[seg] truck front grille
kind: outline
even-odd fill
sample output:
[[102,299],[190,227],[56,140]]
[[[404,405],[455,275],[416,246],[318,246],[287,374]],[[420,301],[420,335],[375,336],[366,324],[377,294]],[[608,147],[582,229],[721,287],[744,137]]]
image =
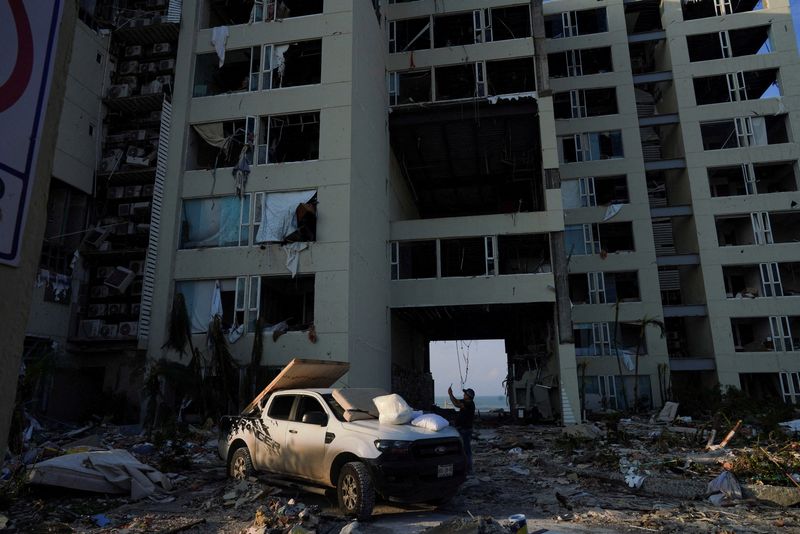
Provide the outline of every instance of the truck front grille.
[[413,455],[418,458],[433,458],[441,456],[447,456],[460,454],[462,449],[462,445],[460,440],[456,438],[451,438],[447,439],[439,439],[423,440],[417,441],[412,445],[411,450]]

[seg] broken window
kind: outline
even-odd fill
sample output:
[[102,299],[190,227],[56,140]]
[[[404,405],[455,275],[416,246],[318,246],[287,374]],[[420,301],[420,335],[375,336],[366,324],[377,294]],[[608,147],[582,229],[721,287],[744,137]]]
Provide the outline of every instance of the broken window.
[[248,23],[251,19],[254,4],[254,0],[206,0],[202,3],[200,26],[202,28],[211,28],[219,26],[228,26]]
[[592,272],[569,275],[570,297],[573,304],[599,304],[621,302],[632,302],[640,300],[638,274],[635,270],[628,272]]
[[323,13],[323,0],[255,0],[255,5],[253,11],[252,20],[258,22],[262,21],[267,22],[289,18],[318,14]]
[[473,24],[473,15],[471,11],[467,12],[447,15],[433,16],[434,47],[437,48],[466,45],[475,43],[474,29]]
[[560,154],[562,163],[593,161],[623,157],[622,140],[621,131],[610,131],[608,132],[592,132],[559,137]]
[[483,276],[494,273],[487,272],[486,249],[484,238],[478,237],[476,238],[446,239],[440,240],[441,266],[441,277],[460,277]]
[[613,71],[611,52],[611,47],[603,47],[599,48],[581,49],[548,54],[548,62],[549,74],[551,78],[570,77],[588,75],[609,72]]
[[657,31],[662,29],[661,18],[661,5],[659,1],[644,1],[640,2],[633,2],[624,4],[626,26],[628,35]]
[[219,59],[216,53],[198,54],[196,60],[193,94],[194,97],[200,97],[251,90],[255,90],[250,83],[251,73],[258,71],[260,60],[260,47],[227,50],[224,65],[219,68]]
[[322,42],[320,38],[316,40],[302,41],[289,44],[277,44],[264,46],[264,73],[271,72],[271,85],[267,87],[266,80],[262,80],[262,89],[302,86],[306,85],[319,84],[321,79],[322,51]]
[[775,115],[762,117],[753,116],[741,117],[725,120],[700,123],[701,132],[704,150],[713,150],[784,143],[789,142],[786,127],[786,115]]
[[476,66],[481,64],[470,63],[443,67],[437,67],[435,71],[436,82],[436,101],[471,98],[483,95],[477,95],[476,90]]
[[628,222],[618,223],[590,223],[578,225],[565,225],[565,246],[567,255],[580,255],[603,254],[619,252],[634,251],[632,223]]
[[219,284],[219,293],[222,311],[221,322],[225,331],[235,323],[235,308],[237,280],[233,279],[209,280],[175,281],[175,292],[183,294],[187,313],[191,323],[191,331],[194,335],[208,332],[208,326],[212,319],[212,304],[215,298],[217,284]]
[[317,209],[317,194],[315,190],[280,192],[267,193],[261,192],[254,194],[253,221],[253,243],[283,243],[316,241]]
[[560,38],[599,33],[608,31],[606,7],[593,9],[565,12],[552,15],[546,16],[544,20],[545,32],[546,37],[555,39]]
[[550,251],[548,234],[528,234],[526,235],[502,235],[497,237],[497,246],[499,254],[499,275],[550,272]]
[[312,160],[318,159],[319,155],[320,118],[320,112],[311,112],[286,115],[281,115],[261,117],[257,134],[258,142],[256,148],[256,164],[265,164]]
[[388,22],[389,42],[389,52],[393,53],[425,49],[431,49],[431,24],[430,17],[392,21]]
[[699,105],[770,98],[781,94],[777,82],[778,69],[766,69],[757,71],[741,71],[720,75],[697,78],[693,79],[696,101]]
[[797,191],[797,184],[795,176],[795,165],[791,162],[777,163],[761,163],[711,168],[708,169],[709,185],[712,197],[733,196],[752,194],[764,194],[778,192]]
[[731,328],[736,352],[761,352],[765,351],[778,352],[794,351],[800,348],[798,340],[792,337],[792,332],[797,326],[795,317],[785,316],[771,316],[765,317],[731,318]]
[[248,133],[245,119],[236,119],[221,122],[196,124],[189,129],[189,135],[186,164],[186,170],[213,169],[224,167],[234,167],[239,160],[242,149],[248,145]]
[[307,330],[314,322],[315,275],[299,275],[294,278],[282,276],[268,276],[260,277],[260,297],[258,301],[258,310],[266,327],[265,333],[273,332],[279,332],[286,329],[290,331]]
[[725,30],[718,32],[687,36],[687,44],[689,52],[689,58],[691,62],[703,61],[759,54],[766,54],[772,51],[770,39],[770,25],[761,26],[735,30]]
[[796,372],[780,372],[779,374],[782,400],[787,404],[791,404],[795,405],[800,404],[800,373]]
[[685,0],[681,2],[684,20],[692,20],[709,17],[720,16],[751,11],[763,8],[765,4],[764,0]]
[[553,102],[556,119],[566,119],[581,118],[615,114],[618,113],[616,90],[613,88],[584,89],[578,89],[553,94]]
[[391,280],[437,278],[437,245],[435,240],[425,241],[391,242]]
[[179,248],[184,249],[215,247],[245,246],[249,244],[250,203],[252,197],[248,194],[241,197],[234,196],[194,199],[187,199],[183,201],[181,213],[181,230]]
[[535,75],[533,58],[519,58],[519,59],[488,61],[486,63],[486,71],[488,82],[488,95],[498,95],[529,92],[535,91]]
[[430,102],[431,100],[432,78],[430,68],[425,70],[396,72],[389,73],[389,87],[390,105],[412,104]]
[[568,209],[627,203],[629,201],[626,175],[621,175],[609,176],[585,177],[574,180],[566,180],[562,181],[561,189],[564,207]]
[[497,8],[490,8],[491,19],[492,41],[497,41],[530,37],[531,36],[530,11],[529,6],[525,5]]

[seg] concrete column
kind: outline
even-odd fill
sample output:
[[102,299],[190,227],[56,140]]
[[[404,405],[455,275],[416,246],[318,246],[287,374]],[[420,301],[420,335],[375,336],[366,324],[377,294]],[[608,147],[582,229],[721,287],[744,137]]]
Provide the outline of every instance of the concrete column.
[[22,238],[21,260],[17,268],[0,264],[0,316],[3,322],[3,342],[0,346],[0,458],[4,455],[8,441],[8,434],[14,408],[18,377],[35,276],[38,268],[46,222],[48,195],[59,123],[65,90],[78,9],[77,0],[67,0],[63,8],[63,14],[56,44],[51,85],[35,168],[36,174],[33,183],[24,234]]

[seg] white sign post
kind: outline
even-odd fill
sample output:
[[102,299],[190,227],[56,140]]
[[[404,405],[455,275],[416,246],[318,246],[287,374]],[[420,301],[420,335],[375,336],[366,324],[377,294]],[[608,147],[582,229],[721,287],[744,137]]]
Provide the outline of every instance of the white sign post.
[[48,100],[54,56],[62,10],[62,0],[0,0],[0,263],[15,266],[19,264],[29,201],[35,177],[39,143]]

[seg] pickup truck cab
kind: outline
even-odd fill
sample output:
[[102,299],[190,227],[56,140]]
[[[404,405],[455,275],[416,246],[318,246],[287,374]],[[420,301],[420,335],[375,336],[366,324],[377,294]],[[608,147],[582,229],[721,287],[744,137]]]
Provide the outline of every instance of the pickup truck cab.
[[223,417],[220,426],[219,455],[227,463],[229,476],[240,479],[260,471],[309,486],[335,489],[340,507],[345,514],[363,519],[370,516],[376,497],[406,502],[444,501],[453,495],[466,478],[466,460],[459,434],[451,427],[432,431],[408,425],[380,425],[374,406],[368,407],[365,399],[372,399],[380,390],[351,388],[347,389],[316,388],[279,390],[264,395],[247,414]]

